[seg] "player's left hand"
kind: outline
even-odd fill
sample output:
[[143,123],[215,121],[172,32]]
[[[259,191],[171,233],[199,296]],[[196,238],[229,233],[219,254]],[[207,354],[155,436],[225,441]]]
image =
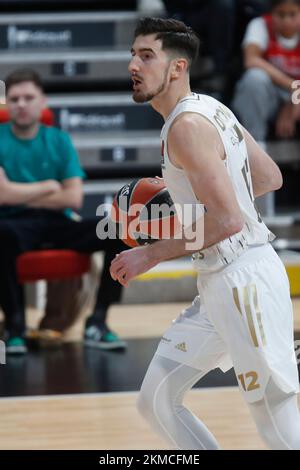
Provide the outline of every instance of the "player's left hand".
[[151,268],[156,264],[149,255],[149,251],[150,246],[144,246],[142,247],[138,247],[122,252],[116,256],[113,260],[111,264],[110,273],[113,279],[119,281],[122,286],[128,287],[129,283],[134,277],[147,271]]

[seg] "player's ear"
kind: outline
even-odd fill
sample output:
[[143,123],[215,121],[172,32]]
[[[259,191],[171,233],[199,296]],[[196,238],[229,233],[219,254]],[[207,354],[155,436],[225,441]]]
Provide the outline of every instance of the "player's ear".
[[187,71],[188,67],[188,61],[184,58],[174,59],[171,73],[171,78],[174,79],[178,78],[182,73]]

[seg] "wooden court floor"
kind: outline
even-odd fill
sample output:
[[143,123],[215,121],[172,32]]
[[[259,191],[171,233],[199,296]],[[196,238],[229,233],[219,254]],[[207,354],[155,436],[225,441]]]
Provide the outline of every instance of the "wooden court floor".
[[[127,449],[167,449],[166,444],[157,437],[138,414],[135,406],[137,391],[126,393],[88,394],[82,395],[22,398],[0,398],[0,449],[96,449],[100,450]],[[215,435],[223,449],[265,449],[264,445],[257,433],[246,405],[235,387],[217,388],[192,390],[186,397],[186,405],[202,420]],[[150,305],[123,306],[113,307],[110,316],[110,326],[125,338],[135,338],[160,336],[173,318],[175,318],[186,304],[152,304]],[[294,303],[295,315],[295,329],[300,332],[300,299],[295,299]],[[77,324],[77,331],[70,332],[70,336],[78,334],[80,328]]]
[[[63,397],[26,399],[0,399],[0,406],[1,421],[0,426],[0,449],[35,449],[103,449],[107,450],[116,449],[168,449],[165,443],[157,437],[138,414],[135,405],[137,392],[96,395],[68,396]],[[261,449],[265,448],[256,431],[248,411],[237,388],[225,388],[194,390],[189,393],[186,403],[205,423],[214,434],[223,449]]]
[[[91,450],[136,449],[148,450],[153,449],[168,449],[165,443],[157,437],[138,414],[135,405],[137,392],[95,395],[67,396],[27,399],[0,399],[1,422],[0,427],[0,449],[48,450],[73,449]],[[227,388],[192,390],[187,397],[186,404],[194,413],[202,419],[217,439],[222,449],[242,450],[257,449],[261,450],[266,448],[259,436],[247,408],[237,388]]]

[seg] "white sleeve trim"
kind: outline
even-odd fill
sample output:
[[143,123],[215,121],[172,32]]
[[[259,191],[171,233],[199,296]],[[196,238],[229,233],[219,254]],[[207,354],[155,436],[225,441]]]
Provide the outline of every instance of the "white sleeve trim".
[[257,45],[262,51],[266,51],[268,44],[269,40],[269,36],[266,24],[262,17],[258,17],[250,21],[247,27],[242,44],[242,49],[251,44]]

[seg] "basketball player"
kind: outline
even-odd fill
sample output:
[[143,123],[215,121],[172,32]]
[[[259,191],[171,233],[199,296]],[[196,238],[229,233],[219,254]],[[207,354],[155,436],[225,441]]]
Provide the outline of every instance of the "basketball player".
[[[254,198],[282,187],[282,178],[278,167],[241,125],[230,110],[211,97],[192,93],[189,84],[189,69],[198,52],[198,39],[189,27],[176,20],[145,18],[137,26],[129,69],[133,82],[133,97],[136,102],[149,102],[166,120],[161,135],[163,146],[163,177],[174,202],[181,205],[200,202],[205,205],[203,249],[192,256],[198,275],[199,295],[164,334],[144,380],[138,402],[139,410],[157,432],[167,440],[171,446],[181,449],[219,449],[217,441],[204,424],[183,405],[184,395],[194,384],[211,370],[218,367],[225,371],[233,365],[238,381],[240,390],[246,401],[262,438],[271,449],[300,449],[300,421],[297,400],[299,385],[297,367],[293,344],[293,318],[288,279],[283,265],[269,242],[274,238],[255,209]],[[111,275],[126,287],[131,279],[162,261],[187,255],[186,240],[161,240],[151,245],[135,248],[117,255],[111,266]]]

